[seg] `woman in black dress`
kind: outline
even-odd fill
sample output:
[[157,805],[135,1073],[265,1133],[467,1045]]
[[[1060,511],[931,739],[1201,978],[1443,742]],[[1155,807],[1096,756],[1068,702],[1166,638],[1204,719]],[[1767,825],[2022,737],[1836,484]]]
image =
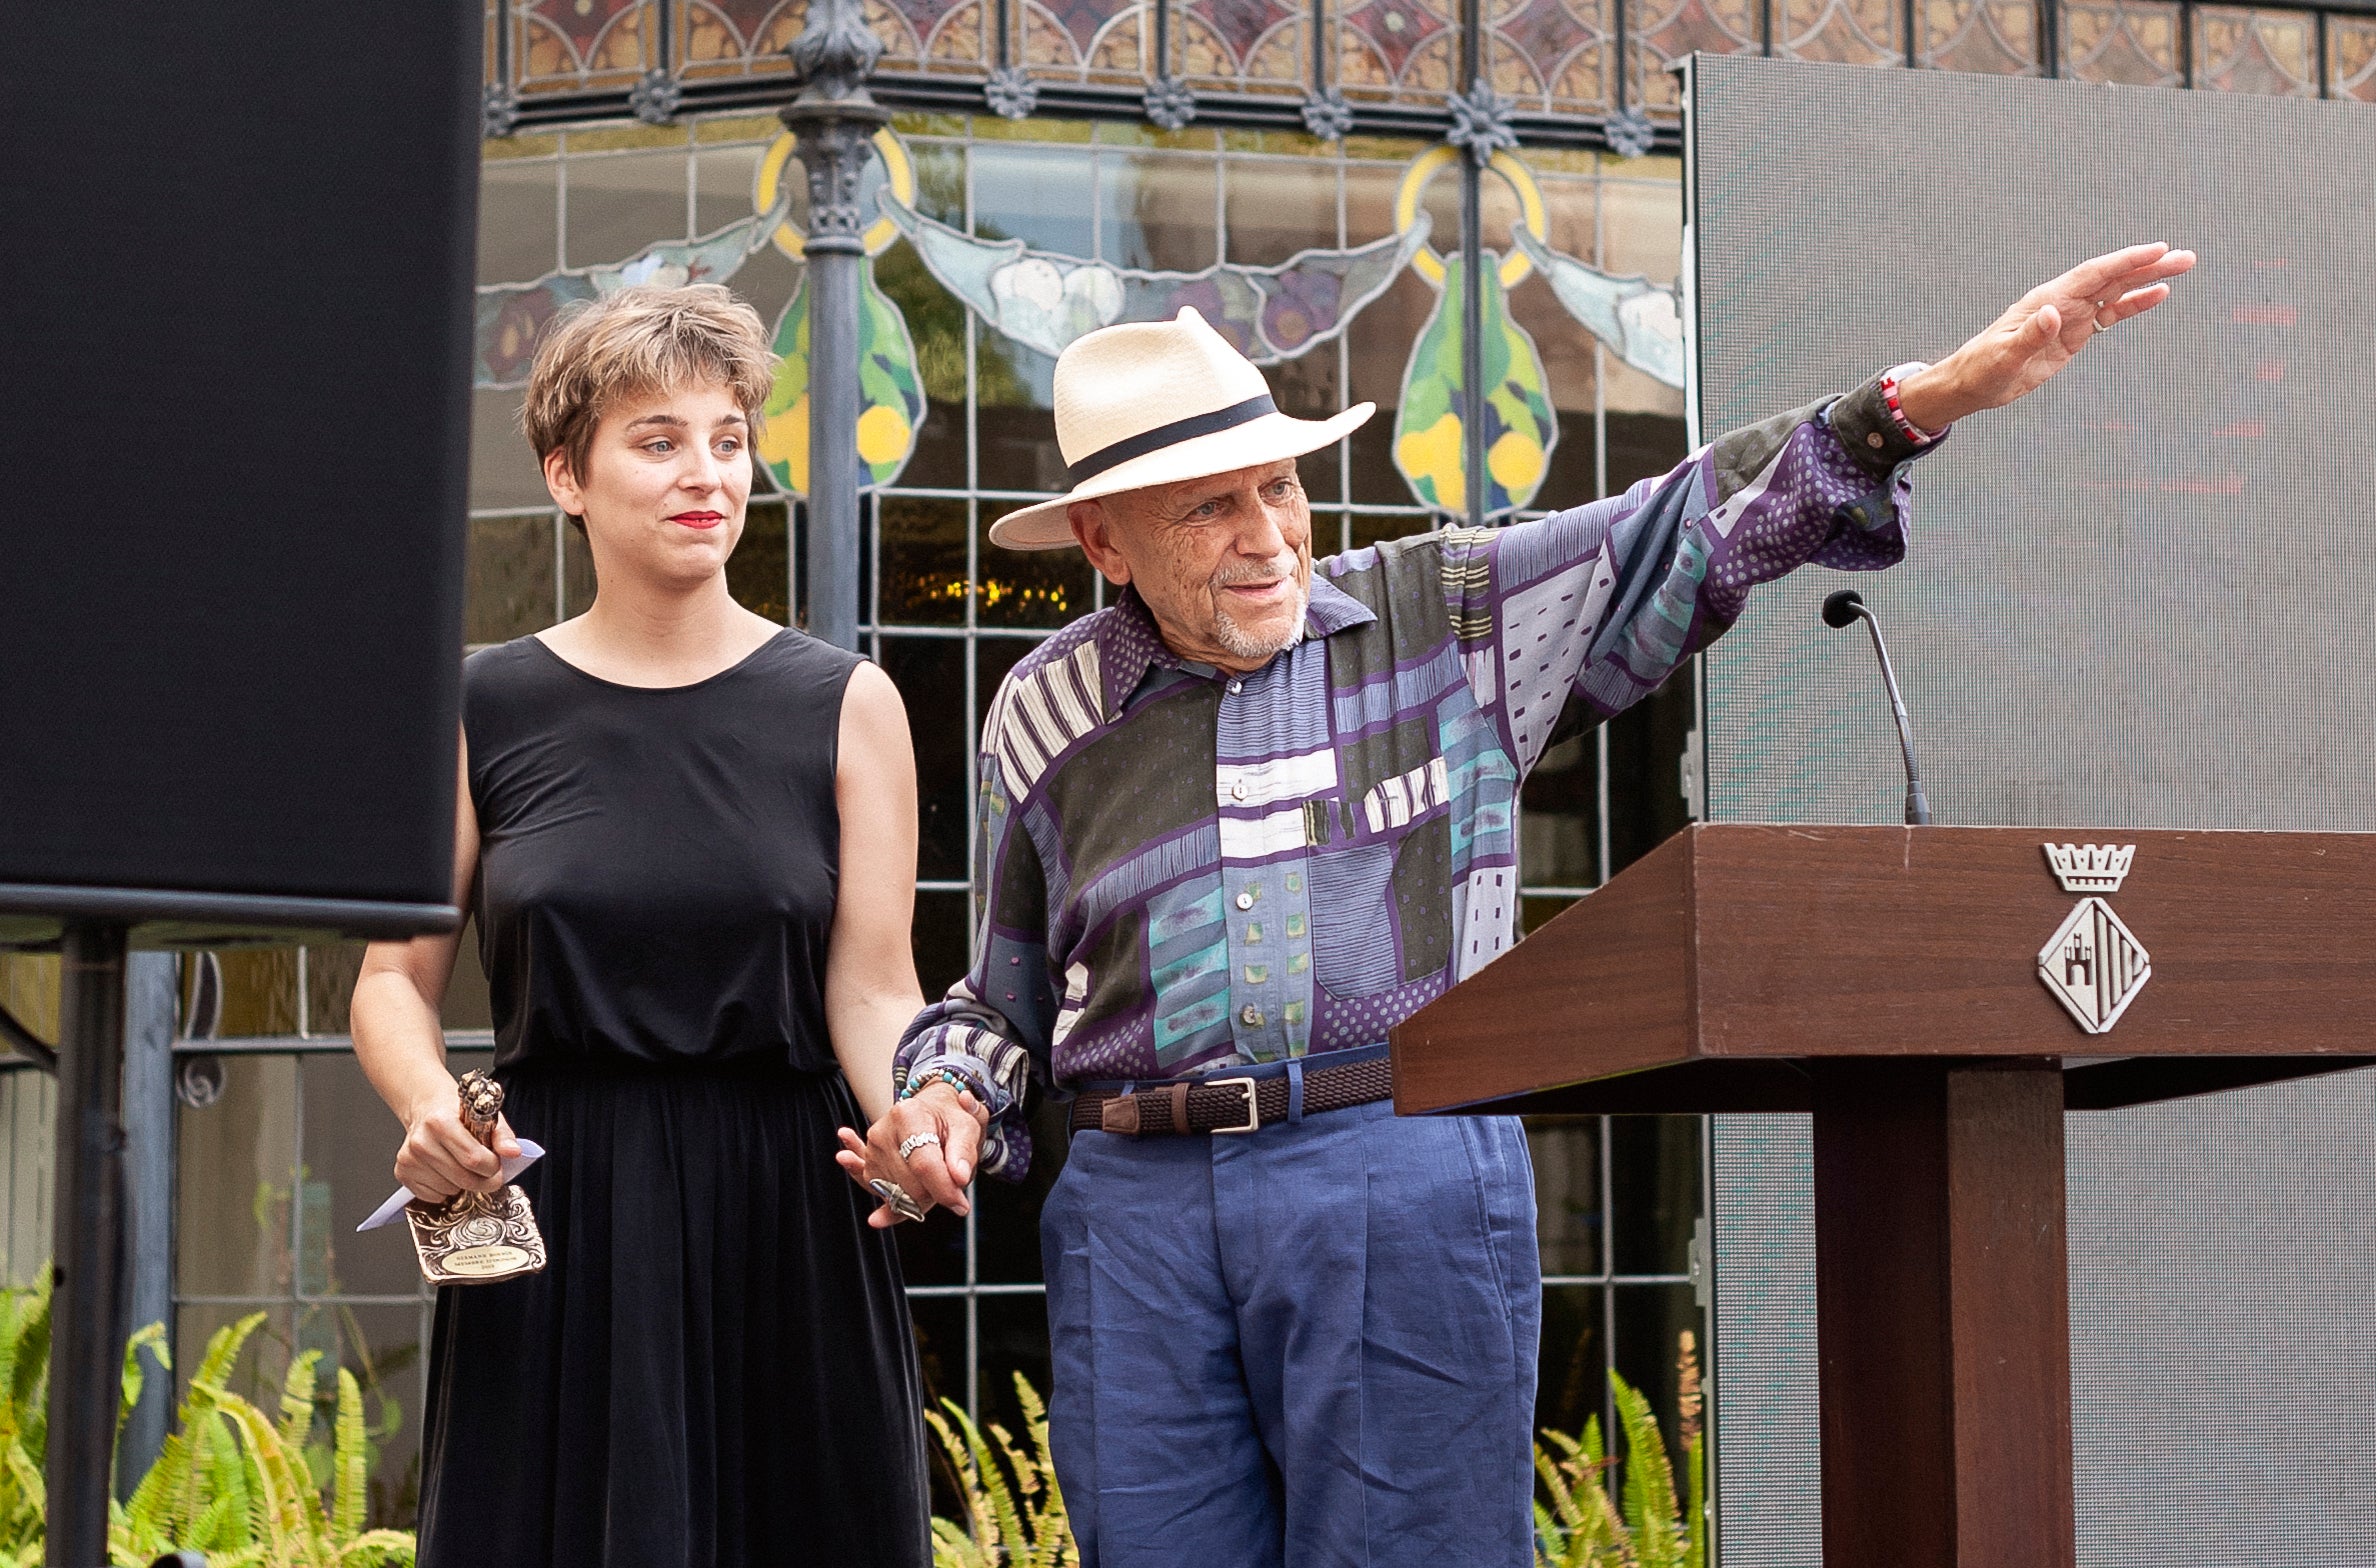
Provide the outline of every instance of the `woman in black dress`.
[[470,657],[466,665],[455,896],[472,910],[491,991],[506,1115],[490,1152],[464,1130],[437,1020],[458,937],[373,946],[351,1006],[358,1058],[406,1129],[395,1174],[423,1198],[493,1187],[518,1131],[548,1151],[522,1178],[550,1252],[540,1275],[442,1290],[436,1314],[420,1522],[422,1568],[748,1568],[798,1562],[917,1566],[930,1562],[920,1388],[894,1244],[834,1164],[837,1128],[868,1125],[889,1107],[893,1046],[921,1005],[909,939],[916,843],[913,761],[902,703],[878,667],[743,610],[728,595],[724,567],[742,529],[770,360],[757,316],[719,287],[627,289],[556,325],[536,359],[523,420],[556,502],[587,534],[599,592],[586,615]]

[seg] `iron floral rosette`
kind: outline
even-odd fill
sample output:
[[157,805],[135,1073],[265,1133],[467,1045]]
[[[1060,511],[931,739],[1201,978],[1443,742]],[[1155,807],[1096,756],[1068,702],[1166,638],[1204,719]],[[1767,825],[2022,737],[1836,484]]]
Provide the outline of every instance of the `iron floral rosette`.
[[[491,1192],[467,1191],[440,1205],[417,1200],[404,1210],[425,1278],[434,1285],[491,1283],[537,1273],[547,1265],[547,1250],[526,1194],[508,1183]],[[457,1082],[462,1121],[473,1136],[490,1148],[504,1096],[502,1087],[481,1070],[472,1070]]]

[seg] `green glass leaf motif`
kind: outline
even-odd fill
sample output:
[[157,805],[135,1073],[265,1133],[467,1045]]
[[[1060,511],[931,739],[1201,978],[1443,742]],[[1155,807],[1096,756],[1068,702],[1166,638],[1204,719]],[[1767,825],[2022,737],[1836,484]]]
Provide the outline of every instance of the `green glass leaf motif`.
[[[857,436],[861,490],[892,484],[912,456],[926,408],[913,341],[901,311],[876,285],[871,260],[861,274],[858,382],[861,396]],[[810,348],[808,279],[804,276],[801,286],[778,320],[772,346],[781,359],[765,409],[766,425],[757,452],[782,490],[804,496],[809,487]]]
[[[1509,316],[1496,253],[1488,251],[1483,258],[1482,334],[1487,490],[1485,512],[1491,516],[1527,506],[1542,485],[1559,429],[1549,401],[1546,372],[1532,337]],[[1436,307],[1414,346],[1403,380],[1393,448],[1396,465],[1421,503],[1454,515],[1467,512],[1462,396],[1461,333],[1465,284],[1463,268],[1448,267]]]

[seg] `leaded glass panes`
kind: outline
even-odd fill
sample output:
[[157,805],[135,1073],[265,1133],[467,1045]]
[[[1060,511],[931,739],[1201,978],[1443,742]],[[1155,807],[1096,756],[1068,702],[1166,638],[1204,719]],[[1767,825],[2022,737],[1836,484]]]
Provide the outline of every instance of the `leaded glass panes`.
[[806,22],[804,0],[678,0],[680,38],[678,53],[684,75],[689,79],[736,74],[752,69],[785,70],[790,67],[782,52]]
[[2319,96],[2318,18],[2311,13],[2198,6],[2193,17],[2193,86],[2215,90],[2313,98]]
[[1459,57],[1457,13],[1441,0],[1343,0],[1333,5],[1339,84],[1354,99],[1400,97],[1436,98],[1455,89]]
[[1921,0],[1917,8],[1917,56],[1923,66],[1944,70],[1987,74],[2032,75],[2039,71],[2037,7],[2033,0]]
[[1174,49],[1173,74],[1186,79],[1195,89],[1265,93],[1302,92],[1310,78],[1309,52],[1312,29],[1310,5],[1288,0],[1184,0],[1174,6],[1171,23]]
[[2376,102],[2376,18],[2335,14],[2327,17],[2329,92],[2334,96]]
[[994,6],[987,0],[871,0],[867,8],[869,22],[886,45],[883,69],[977,69],[994,56]]
[[881,588],[877,617],[881,625],[962,626],[966,623],[971,569],[969,554],[970,504],[960,498],[885,496],[877,504]]
[[2062,73],[2084,80],[2151,86],[2178,86],[2182,81],[2180,5],[2159,0],[2062,0]]
[[1152,7],[1137,0],[1015,0],[1021,27],[1021,59],[1036,75],[1139,82],[1155,74]]
[[1678,107],[1679,85],[1667,67],[1694,51],[1716,54],[1755,52],[1762,50],[1761,6],[1771,0],[1634,0],[1628,13],[1626,70],[1628,74],[1629,101],[1653,110],[1672,112]]
[[1841,63],[1873,65],[1904,63],[1903,11],[1897,0],[1785,0],[1777,7],[1775,53],[1785,57]]
[[656,0],[515,0],[515,33],[519,83],[524,91],[575,90],[629,85],[657,62],[659,10]]
[[1610,17],[1615,0],[1499,0],[1490,12],[1486,45],[1489,78],[1495,90],[1513,98],[1525,109],[1548,112],[1601,113],[1612,107],[1614,64]]

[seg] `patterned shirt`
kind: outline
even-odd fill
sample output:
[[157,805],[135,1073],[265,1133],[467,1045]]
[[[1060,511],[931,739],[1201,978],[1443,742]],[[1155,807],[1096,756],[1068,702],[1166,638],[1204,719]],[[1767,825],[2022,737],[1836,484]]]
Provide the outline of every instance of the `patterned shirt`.
[[1730,434],[1620,497],[1497,530],[1444,529],[1317,562],[1303,639],[1250,674],[1233,675],[1172,655],[1134,592],[1052,637],[1011,672],[990,707],[979,758],[976,887],[984,902],[971,971],[909,1027],[896,1056],[899,1090],[929,1070],[965,1083],[993,1111],[980,1166],[1019,1179],[1031,1158],[1021,1108],[1032,1079],[1064,1090],[1093,1080],[1157,1081],[1384,1041],[1391,1027],[1510,947],[1518,898],[1514,804],[1520,781],[1550,746],[1643,698],[1740,615],[1750,588],[1805,563],[1878,570],[1902,558],[1910,462],[1930,442],[1894,418],[1880,377],[1853,393]]

